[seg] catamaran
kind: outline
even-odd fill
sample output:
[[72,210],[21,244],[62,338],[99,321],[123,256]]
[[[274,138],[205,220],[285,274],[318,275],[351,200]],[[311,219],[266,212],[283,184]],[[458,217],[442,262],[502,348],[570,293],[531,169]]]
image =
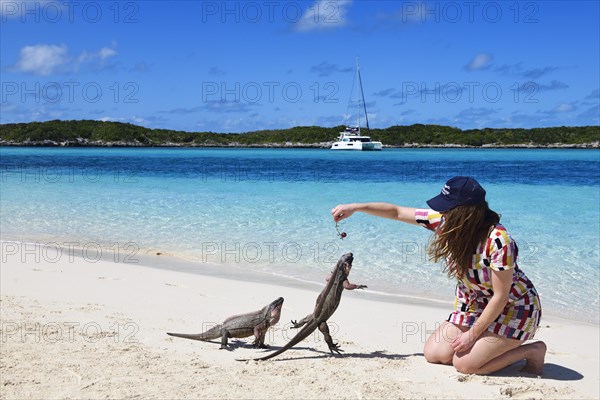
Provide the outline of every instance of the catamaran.
[[356,64],[355,82],[358,80],[359,84],[359,90],[357,94],[357,124],[353,127],[346,127],[333,144],[331,148],[332,150],[336,150],[381,151],[382,149],[382,143],[379,141],[372,141],[369,135],[361,135],[360,120],[361,122],[361,99],[364,110],[367,130],[369,130],[369,125],[360,72],[358,59],[357,57]]

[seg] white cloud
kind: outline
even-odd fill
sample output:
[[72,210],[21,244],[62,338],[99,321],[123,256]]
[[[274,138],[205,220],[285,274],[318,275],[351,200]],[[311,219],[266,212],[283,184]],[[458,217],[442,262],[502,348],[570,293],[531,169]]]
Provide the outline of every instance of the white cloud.
[[17,62],[16,67],[19,71],[39,75],[46,76],[54,73],[63,71],[66,67],[69,61],[68,50],[66,45],[62,45],[58,46],[54,45],[38,44],[40,45],[26,46],[20,50],[19,60]]
[[101,49],[100,50],[98,53],[101,60],[105,60],[106,59],[117,55],[117,51],[112,48],[105,47]]
[[98,51],[89,53],[85,51],[81,53],[79,57],[77,58],[77,62],[80,64],[87,62],[97,62],[95,61],[103,62],[109,58],[118,55],[115,49],[107,47],[103,47]]
[[294,24],[294,30],[301,32],[338,28],[346,24],[346,18],[347,8],[352,1],[353,0],[316,0],[314,4],[305,11],[299,21]]
[[140,125],[144,125],[148,123],[149,121],[142,117],[134,116],[133,115],[130,119],[136,124]]
[[479,70],[483,70],[488,69],[490,65],[493,58],[493,56],[489,54],[485,53],[479,53],[465,66],[465,70],[466,69],[470,71]]
[[77,70],[83,63],[97,63],[102,64],[108,59],[117,55],[117,51],[112,47],[105,47],[96,52],[89,53],[85,51],[75,58],[68,55],[68,48],[65,44],[59,45],[38,44],[36,45],[23,47],[20,51],[18,60],[14,67],[18,72],[30,73],[35,75],[46,76],[53,74],[67,72]]
[[572,111],[575,109],[574,105],[569,103],[562,103],[555,107],[552,111],[554,113],[560,113]]
[[105,116],[103,117],[96,120],[98,120],[104,122],[112,122],[131,123],[139,125],[145,125],[149,123],[150,122],[149,120],[142,117],[135,116],[125,117],[119,117]]

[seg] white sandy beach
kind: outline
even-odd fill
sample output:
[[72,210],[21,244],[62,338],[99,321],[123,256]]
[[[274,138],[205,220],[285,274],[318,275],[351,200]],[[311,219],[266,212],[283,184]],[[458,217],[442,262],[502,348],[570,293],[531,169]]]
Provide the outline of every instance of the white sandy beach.
[[[544,373],[539,377],[519,372],[521,365],[515,365],[491,376],[471,376],[458,373],[453,367],[427,364],[422,354],[425,337],[450,311],[452,298],[446,306],[377,301],[369,298],[368,291],[346,292],[330,323],[334,339],[344,351],[343,356],[331,356],[319,332],[295,348],[267,362],[239,362],[234,359],[260,356],[265,350],[251,349],[252,338],[234,343],[234,351],[219,350],[219,344],[168,337],[165,332],[199,333],[208,324],[220,322],[228,316],[259,309],[279,296],[285,297],[281,322],[267,334],[266,342],[276,348],[285,344],[295,331],[285,328],[289,320],[301,318],[312,311],[320,287],[297,288],[270,283],[259,283],[157,269],[135,264],[121,264],[105,261],[92,262],[75,257],[45,255],[37,260],[30,254],[24,261],[22,252],[12,255],[4,253],[1,266],[1,324],[0,397],[4,399],[41,398],[421,398],[600,398],[599,327],[552,317],[546,312],[536,338],[547,343],[548,351]],[[362,268],[359,254],[354,263],[354,269]]]

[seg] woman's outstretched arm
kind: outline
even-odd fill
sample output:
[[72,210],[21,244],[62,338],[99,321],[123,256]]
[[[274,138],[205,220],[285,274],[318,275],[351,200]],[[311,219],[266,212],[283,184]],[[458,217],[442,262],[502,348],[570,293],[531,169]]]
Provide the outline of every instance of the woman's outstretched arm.
[[399,206],[389,203],[372,202],[370,203],[356,203],[336,205],[331,212],[335,222],[338,222],[350,216],[356,212],[362,212],[379,217],[397,220],[407,223],[417,225],[415,218],[415,208]]

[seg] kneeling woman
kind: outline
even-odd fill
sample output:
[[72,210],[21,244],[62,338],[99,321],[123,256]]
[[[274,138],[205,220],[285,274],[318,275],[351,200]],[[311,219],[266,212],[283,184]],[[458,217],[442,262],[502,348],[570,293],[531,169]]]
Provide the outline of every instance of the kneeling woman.
[[428,250],[432,260],[444,262],[445,270],[449,276],[458,279],[454,310],[427,340],[424,350],[425,358],[432,363],[452,364],[460,373],[489,374],[520,360],[526,360],[525,371],[539,375],[543,369],[546,346],[543,342],[524,344],[526,340],[533,338],[541,319],[541,305],[536,289],[517,264],[518,247],[505,228],[500,223],[500,216],[489,208],[485,196],[486,192],[472,177],[455,177],[446,182],[440,194],[426,202],[432,209],[420,209],[398,206],[387,203],[371,203],[338,205],[332,211],[333,218],[337,222],[350,216],[357,211],[425,227],[436,234]]

